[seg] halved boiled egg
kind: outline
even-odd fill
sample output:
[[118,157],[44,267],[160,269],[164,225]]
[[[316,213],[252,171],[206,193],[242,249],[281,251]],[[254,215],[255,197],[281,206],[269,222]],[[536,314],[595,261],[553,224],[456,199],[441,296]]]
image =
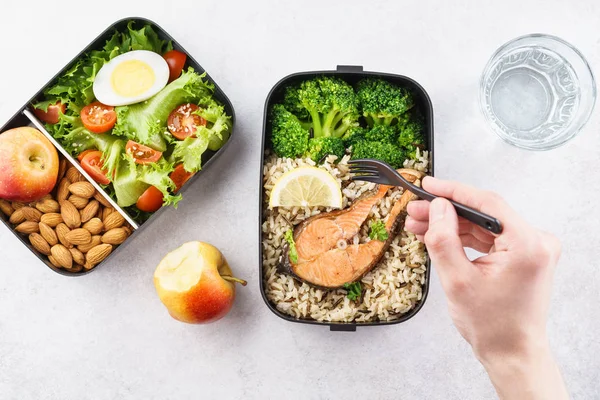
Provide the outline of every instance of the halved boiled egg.
[[142,50],[135,50],[115,57],[103,66],[97,74],[93,86],[93,91],[97,100],[106,105],[113,106],[120,106],[134,104],[148,99],[156,94],[167,85],[169,74],[169,68],[167,63],[161,55],[150,51]]

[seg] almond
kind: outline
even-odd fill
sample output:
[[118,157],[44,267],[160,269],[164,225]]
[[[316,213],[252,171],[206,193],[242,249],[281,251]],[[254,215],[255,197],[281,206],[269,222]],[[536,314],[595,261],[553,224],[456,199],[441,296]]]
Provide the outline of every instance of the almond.
[[93,197],[101,204],[106,207],[112,207],[110,203],[102,194],[97,191],[96,190]]
[[115,211],[116,212],[111,212],[103,221],[105,230],[108,231],[114,228],[118,228],[122,226],[123,225],[125,221],[123,217],[117,212]]
[[52,255],[49,255],[48,257],[50,262],[56,267],[59,268],[61,268],[61,266]]
[[48,213],[43,215],[42,214],[41,221],[42,222],[53,228],[60,224],[64,222],[60,213]]
[[40,222],[42,214],[40,211],[35,208],[27,206],[19,209],[23,214],[25,218],[27,221]]
[[79,250],[75,248],[74,248],[69,249],[69,250],[72,256],[73,260],[76,264],[83,265],[85,262],[85,255]]
[[59,203],[62,201],[67,199],[69,195],[69,187],[71,183],[69,179],[65,177],[59,183],[57,189],[56,199]]
[[40,234],[36,233],[33,233],[29,235],[29,240],[33,247],[39,252],[45,255],[49,255],[51,254],[50,250],[50,246],[48,243]]
[[94,196],[95,190],[94,186],[90,183],[86,181],[82,181],[73,183],[69,186],[69,190],[72,194],[89,199]]
[[80,245],[76,247],[83,253],[86,253],[91,249],[101,244],[102,244],[101,237],[100,235],[93,235],[90,244]]
[[58,238],[55,231],[48,225],[44,222],[40,222],[39,224],[39,228],[41,236],[43,237],[50,246],[56,245],[58,242]]
[[87,252],[86,257],[86,263],[83,267],[88,266],[91,268],[103,261],[112,251],[112,246],[109,244],[101,244],[94,247]]
[[107,231],[102,237],[102,242],[108,244],[117,245],[123,243],[128,237],[127,233],[124,228],[114,228]]
[[41,213],[56,213],[60,211],[60,207],[58,202],[52,199],[45,199],[37,202],[35,206]]
[[60,203],[61,209],[61,215],[65,223],[70,229],[77,228],[81,226],[81,220],[79,212],[75,206],[71,202],[63,199]]
[[129,236],[132,234],[132,228],[128,225],[126,225],[121,228],[124,229],[128,237]]
[[70,270],[69,268],[69,272],[76,273],[81,272],[83,270],[83,266],[78,264],[74,264]]
[[20,207],[19,209],[15,209],[15,210],[11,215],[9,219],[9,222],[13,224],[19,224],[25,221],[25,216]]
[[67,168],[67,163],[66,159],[62,158],[61,159],[59,163],[59,170],[58,174],[57,181],[60,181],[65,175]]
[[103,214],[103,209],[105,208],[101,207],[100,207],[97,212],[95,217],[101,220],[102,220]]
[[75,195],[71,195],[68,199],[68,201],[72,203],[78,210],[80,210],[86,207],[89,201],[88,199],[80,196]]
[[37,222],[31,221],[25,221],[15,227],[15,231],[26,234],[30,234],[35,232],[39,232],[39,226]]
[[80,211],[81,217],[81,222],[83,223],[87,222],[93,218],[96,214],[100,206],[99,202],[96,200],[92,200]]
[[51,255],[56,261],[59,265],[65,268],[71,268],[73,263],[73,259],[71,253],[66,247],[61,244],[57,244],[51,248]]
[[10,217],[14,211],[13,207],[11,205],[8,201],[1,199],[0,200],[0,211],[6,215],[6,216]]
[[11,204],[14,210],[16,210],[25,206],[27,205],[25,203],[13,201]]
[[58,240],[66,247],[69,248],[73,247],[73,243],[72,245],[66,238],[66,234],[70,232],[70,230],[66,224],[65,223],[61,223],[56,226],[55,230],[57,235]]
[[70,231],[71,232],[66,233],[65,237],[71,244],[76,245],[83,245],[91,243],[91,233],[87,230],[82,228],[78,228]]
[[73,183],[81,181],[84,181],[85,179],[82,174],[78,171],[76,167],[72,166],[67,169],[66,174],[67,175],[65,175],[68,180]]
[[108,215],[112,213],[115,210],[111,207],[107,207],[103,209],[102,220],[105,221]]
[[83,226],[83,228],[89,231],[92,235],[96,235],[100,234],[103,230],[104,229],[104,225],[100,219],[98,218],[93,218],[86,222]]
[[41,198],[37,200],[39,202],[47,200],[52,200],[53,198],[51,194],[47,194],[41,197]]

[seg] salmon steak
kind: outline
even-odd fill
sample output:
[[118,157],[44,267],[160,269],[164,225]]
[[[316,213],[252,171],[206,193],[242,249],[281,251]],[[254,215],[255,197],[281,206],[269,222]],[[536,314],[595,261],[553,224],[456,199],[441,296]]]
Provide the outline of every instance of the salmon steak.
[[[303,281],[314,286],[330,289],[341,287],[345,284],[357,281],[376,266],[393,240],[403,228],[408,203],[417,198],[412,192],[405,190],[399,199],[395,202],[388,215],[383,221],[388,235],[385,241],[373,239],[365,243],[350,244],[354,237],[359,234],[371,211],[387,194],[392,186],[379,185],[373,190],[365,193],[357,199],[347,208],[316,215],[303,221],[294,228],[293,236],[296,253],[293,262],[290,253],[290,245],[286,241],[280,263],[282,269]],[[414,183],[420,180],[425,174],[411,169],[399,169],[398,172],[409,181]]]

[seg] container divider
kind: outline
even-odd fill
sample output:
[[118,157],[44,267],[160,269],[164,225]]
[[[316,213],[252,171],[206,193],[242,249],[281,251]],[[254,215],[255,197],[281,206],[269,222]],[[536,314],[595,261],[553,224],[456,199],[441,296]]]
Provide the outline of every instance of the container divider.
[[101,196],[105,198],[111,205],[114,209],[118,211],[131,226],[136,231],[140,226],[130,217],[128,213],[123,210],[100,186],[81,166],[78,161],[71,156],[56,140],[45,128],[44,126],[30,110],[24,108],[23,113],[35,126],[45,136],[52,142],[55,147],[78,171],[91,183]]

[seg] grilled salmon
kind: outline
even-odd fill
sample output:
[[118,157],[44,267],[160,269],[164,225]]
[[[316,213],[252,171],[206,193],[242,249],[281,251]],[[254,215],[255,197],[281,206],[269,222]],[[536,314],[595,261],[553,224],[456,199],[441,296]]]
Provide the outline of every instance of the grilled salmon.
[[[338,243],[341,239],[347,242],[359,233],[371,210],[387,193],[391,187],[379,184],[374,191],[364,194],[349,207],[345,209],[317,215],[302,222],[294,230],[294,240],[297,252],[297,262],[291,262],[289,255],[289,246],[285,243],[281,263],[282,268],[300,279],[315,286],[326,288],[336,288],[358,280],[378,263],[394,238],[400,231],[404,224],[406,205],[417,197],[406,190],[392,208],[385,221],[385,227],[389,237],[386,241],[372,240],[366,243],[348,245],[344,248],[338,248]],[[424,175],[417,171],[408,169],[397,170],[409,181],[415,182]]]

